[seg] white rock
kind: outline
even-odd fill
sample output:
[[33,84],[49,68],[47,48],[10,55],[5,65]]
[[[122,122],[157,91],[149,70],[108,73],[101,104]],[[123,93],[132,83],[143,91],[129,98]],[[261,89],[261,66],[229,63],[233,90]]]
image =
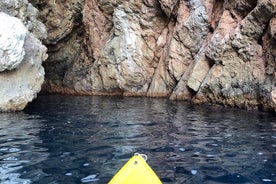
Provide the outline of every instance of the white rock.
[[[46,60],[47,56],[46,52],[47,48],[31,33],[27,29],[19,19],[9,16],[4,13],[0,13],[1,28],[0,31],[0,97],[0,111],[16,111],[24,109],[26,107],[27,103],[33,100],[41,89],[42,84],[44,80],[44,69],[42,66],[42,61]],[[24,11],[24,7],[22,7],[23,15],[28,15],[28,13]]]
[[26,28],[23,24],[20,19],[13,17],[10,16],[4,13],[0,12],[0,20],[1,24],[0,35],[0,72],[7,70],[12,70],[16,68],[22,61],[25,55],[24,44],[25,39],[28,32]]

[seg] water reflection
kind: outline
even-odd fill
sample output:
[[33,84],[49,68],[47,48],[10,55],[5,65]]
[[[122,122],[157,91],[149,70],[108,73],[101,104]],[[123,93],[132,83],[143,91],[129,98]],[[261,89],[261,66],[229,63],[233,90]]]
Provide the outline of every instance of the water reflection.
[[26,172],[24,167],[26,166],[31,167],[29,166],[35,165],[46,159],[48,155],[46,149],[36,146],[36,144],[41,144],[41,140],[36,136],[39,132],[42,120],[36,116],[30,116],[23,113],[1,113],[0,116],[0,179],[1,183],[10,184],[26,184],[31,183],[31,179],[24,179],[24,175],[43,175],[43,171],[39,169],[34,171]]
[[[6,126],[0,130],[6,129],[7,137],[1,142],[0,146],[9,151],[25,150],[24,154],[5,156],[6,159],[12,156],[21,160],[28,160],[29,162],[21,162],[15,173],[20,174],[19,178],[36,183],[46,184],[51,183],[106,183],[133,153],[140,152],[148,155],[150,164],[164,183],[184,183],[188,184],[197,183],[272,183],[276,181],[275,174],[276,167],[275,158],[276,147],[275,142],[276,137],[275,128],[276,123],[275,116],[263,113],[253,113],[234,110],[228,110],[216,107],[200,107],[181,102],[175,102],[162,99],[90,97],[41,96],[26,109],[21,122],[18,126],[28,126],[33,128],[19,128],[24,130],[17,131],[19,136],[28,136],[29,143],[24,139],[24,143],[29,144],[25,148],[11,145],[7,140],[16,136],[10,135],[7,128],[16,127],[12,125],[11,117],[6,118]],[[16,140],[12,140],[13,144],[19,144]],[[1,161],[8,162],[2,157]],[[5,148],[5,144],[10,146]]]

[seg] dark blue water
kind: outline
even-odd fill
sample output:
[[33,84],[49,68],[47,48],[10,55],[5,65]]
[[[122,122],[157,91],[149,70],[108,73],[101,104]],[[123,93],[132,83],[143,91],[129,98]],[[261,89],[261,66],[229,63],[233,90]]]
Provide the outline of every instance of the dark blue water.
[[271,114],[225,109],[219,107],[195,106],[182,102],[176,102],[162,99],[129,98],[107,97],[74,97],[52,96],[39,96],[24,112],[12,113],[0,113],[0,183],[9,184],[27,184],[31,183],[50,184],[107,183],[119,168],[136,152],[143,153],[148,156],[148,162],[164,184],[176,183],[197,184],[202,183],[206,184],[237,183],[245,184],[260,183],[269,184],[276,183],[276,116]]

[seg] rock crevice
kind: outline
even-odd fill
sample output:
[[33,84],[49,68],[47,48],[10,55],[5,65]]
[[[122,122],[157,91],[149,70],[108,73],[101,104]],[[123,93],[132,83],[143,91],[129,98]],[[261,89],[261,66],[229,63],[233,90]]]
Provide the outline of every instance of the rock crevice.
[[114,0],[110,1],[100,0],[83,1],[85,0],[55,1],[36,0],[32,2],[39,10],[40,17],[50,35],[43,41],[49,48],[49,59],[43,64],[46,70],[46,80],[43,89],[48,92],[57,92],[67,94],[88,94],[137,96],[162,97],[178,100],[188,100],[198,103],[214,103],[228,106],[252,109],[275,110],[276,104],[272,101],[275,88],[275,49],[276,26],[275,15],[276,5],[274,0],[239,0],[235,1],[219,0],[184,0],[144,0],[130,1]]

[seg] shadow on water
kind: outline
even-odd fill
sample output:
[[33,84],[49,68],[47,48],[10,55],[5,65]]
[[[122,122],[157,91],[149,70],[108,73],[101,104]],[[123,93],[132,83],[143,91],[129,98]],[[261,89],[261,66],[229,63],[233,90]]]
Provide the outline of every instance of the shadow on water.
[[276,183],[276,161],[275,157],[276,147],[276,120],[274,115],[262,113],[254,113],[237,110],[232,110],[215,107],[207,107],[193,106],[187,103],[171,101],[164,99],[129,98],[107,97],[68,97],[54,95],[52,96],[41,96],[28,106],[24,113],[0,114],[0,178],[1,183],[39,183],[44,184],[69,183],[107,183],[119,168],[136,152],[145,153],[149,158],[149,163],[164,183],[184,183],[188,184],[199,183],[213,184],[226,183]]

